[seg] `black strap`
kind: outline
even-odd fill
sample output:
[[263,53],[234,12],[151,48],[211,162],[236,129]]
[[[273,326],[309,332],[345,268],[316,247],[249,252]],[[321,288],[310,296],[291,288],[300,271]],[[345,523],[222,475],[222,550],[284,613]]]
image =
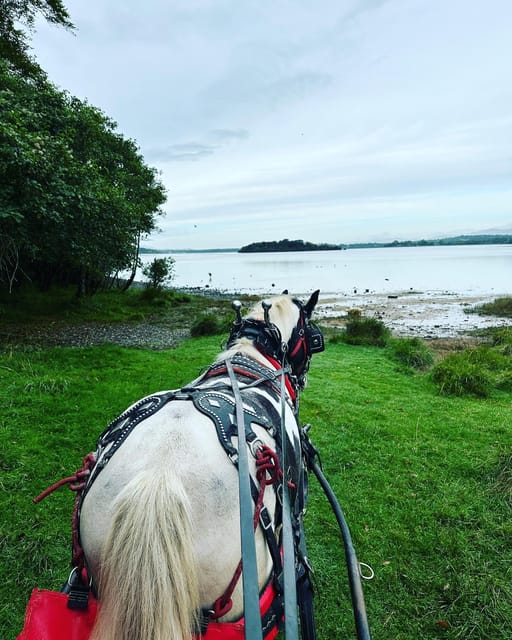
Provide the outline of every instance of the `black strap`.
[[361,582],[360,567],[353,544],[349,528],[336,496],[316,461],[317,451],[307,434],[311,425],[305,425],[302,430],[302,443],[308,466],[312,470],[319,482],[333,510],[343,539],[354,617],[358,640],[371,640],[371,635],[366,613],[364,595]]

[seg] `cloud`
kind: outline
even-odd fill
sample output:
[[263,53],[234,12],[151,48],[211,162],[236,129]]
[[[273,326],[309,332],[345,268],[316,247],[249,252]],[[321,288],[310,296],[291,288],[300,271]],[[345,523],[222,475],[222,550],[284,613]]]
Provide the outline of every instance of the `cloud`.
[[210,132],[212,137],[217,140],[221,143],[228,143],[233,141],[244,140],[249,138],[249,131],[245,129],[226,129],[218,128],[220,129],[215,129]]
[[244,129],[236,129],[221,128],[211,130],[204,137],[214,141],[214,143],[207,143],[191,142],[175,144],[164,147],[150,148],[146,153],[149,159],[153,162],[196,162],[212,155],[219,149],[228,144],[249,138],[249,132]]
[[154,0],[114,3],[104,0],[85,5],[81,0],[69,0],[67,5],[78,30],[75,36],[38,22],[33,49],[52,80],[78,97],[86,97],[119,123],[120,132],[136,140],[149,163],[157,166],[168,189],[167,216],[159,221],[163,231],[155,240],[161,246],[239,246],[253,239],[296,236],[319,241],[365,240],[365,236],[410,237],[456,231],[508,227],[512,220],[512,194],[509,186],[512,142],[512,84],[508,82],[512,45],[509,30],[512,6],[507,0],[490,0],[486,3],[394,0],[323,0],[313,3],[284,0],[278,3],[238,2],[234,0]]
[[212,146],[192,142],[188,143],[172,145],[165,147],[150,149],[147,152],[147,156],[154,162],[195,162],[214,153],[216,148]]

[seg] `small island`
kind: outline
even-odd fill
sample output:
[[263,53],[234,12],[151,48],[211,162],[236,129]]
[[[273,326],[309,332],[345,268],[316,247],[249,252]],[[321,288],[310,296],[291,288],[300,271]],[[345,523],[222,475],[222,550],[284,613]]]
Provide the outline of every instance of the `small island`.
[[285,239],[278,241],[264,241],[252,243],[244,246],[239,249],[239,253],[282,252],[315,251],[336,250],[340,250],[340,246],[326,243],[316,244],[310,242],[306,242],[302,240],[291,240]]

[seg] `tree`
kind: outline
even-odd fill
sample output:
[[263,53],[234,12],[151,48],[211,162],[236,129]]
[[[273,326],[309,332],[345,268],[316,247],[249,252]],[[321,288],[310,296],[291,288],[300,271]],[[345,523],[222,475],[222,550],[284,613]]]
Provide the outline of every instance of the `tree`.
[[92,293],[112,274],[130,268],[137,259],[140,238],[154,229],[166,196],[155,169],[147,166],[134,141],[126,139],[116,131],[116,124],[98,109],[59,90],[43,77],[21,78],[0,61],[0,237],[10,241],[0,243],[0,281],[14,283],[22,273],[44,288],[56,283],[75,283],[79,294]]
[[[61,0],[0,0],[0,58],[7,62],[11,70],[27,75],[38,75],[43,72],[29,52],[28,36],[26,32],[33,32],[36,18],[39,14],[50,23],[61,26],[67,29],[75,29],[67,10]],[[20,28],[25,27],[26,31]]]
[[156,290],[160,290],[165,284],[169,284],[171,282],[174,275],[174,267],[175,261],[171,256],[166,258],[154,258],[153,261],[145,265],[142,270],[143,275],[148,279],[148,288]]

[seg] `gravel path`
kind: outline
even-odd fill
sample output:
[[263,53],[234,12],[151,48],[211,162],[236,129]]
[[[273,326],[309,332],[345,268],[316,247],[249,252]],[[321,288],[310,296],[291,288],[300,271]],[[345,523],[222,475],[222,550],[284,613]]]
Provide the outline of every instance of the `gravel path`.
[[75,346],[79,347],[106,344],[115,344],[123,346],[157,349],[166,349],[175,347],[186,338],[190,337],[190,329],[174,329],[167,326],[150,323],[121,324],[86,323],[78,325],[68,325],[53,323],[45,326],[34,326],[30,325],[1,327],[0,332],[0,345],[19,344],[26,344],[36,347],[61,346]]

